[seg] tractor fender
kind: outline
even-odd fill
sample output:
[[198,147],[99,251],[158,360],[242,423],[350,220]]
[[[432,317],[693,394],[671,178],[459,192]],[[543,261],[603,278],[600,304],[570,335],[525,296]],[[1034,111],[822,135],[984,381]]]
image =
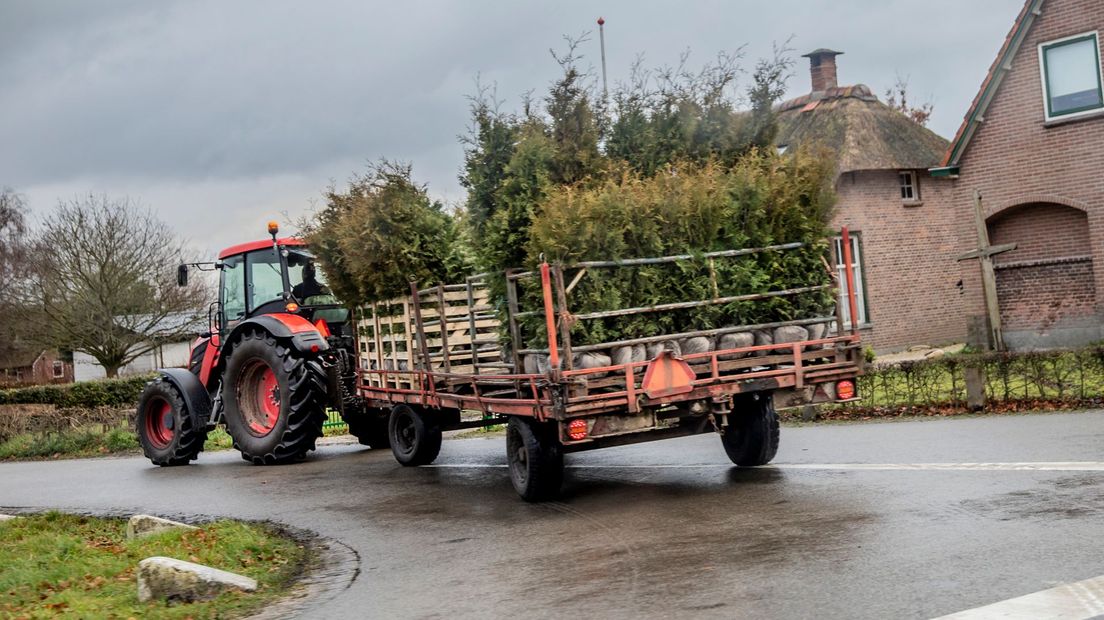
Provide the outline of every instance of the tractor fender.
[[326,351],[330,348],[326,339],[310,321],[298,315],[287,313],[275,313],[253,317],[243,321],[234,327],[226,339],[227,344],[235,342],[245,330],[252,326],[259,326],[276,338],[287,338],[294,348],[301,353],[308,355],[315,355]]
[[205,428],[211,416],[212,403],[209,393],[196,375],[184,368],[167,368],[158,371],[162,378],[170,383],[179,390],[185,403],[187,410],[198,428]]

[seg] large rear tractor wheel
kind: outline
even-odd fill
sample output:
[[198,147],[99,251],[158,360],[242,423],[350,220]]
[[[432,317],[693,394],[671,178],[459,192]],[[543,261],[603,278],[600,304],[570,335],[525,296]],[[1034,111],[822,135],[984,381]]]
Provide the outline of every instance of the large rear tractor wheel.
[[152,463],[162,466],[188,465],[203,449],[207,434],[206,428],[195,423],[179,390],[172,383],[159,376],[146,386],[139,399],[136,418],[136,433],[144,454]]
[[359,443],[374,449],[385,449],[390,447],[389,427],[389,416],[376,409],[363,408],[351,414],[347,414],[344,419],[349,429],[349,433],[358,439]]
[[287,344],[262,331],[253,331],[245,334],[231,352],[223,383],[226,428],[244,459],[259,465],[279,464],[300,461],[308,451],[315,449],[315,442],[323,433],[323,425],[326,420],[327,386],[326,374],[318,360],[309,359]]
[[391,412],[388,425],[391,449],[397,461],[404,466],[418,466],[432,463],[440,452],[442,441],[442,433],[439,426],[425,412],[406,405],[396,405]]
[[744,400],[737,400],[733,412],[729,414],[729,423],[721,437],[724,448],[728,456],[733,463],[740,466],[758,466],[768,464],[775,456],[779,447],[780,435],[779,419],[773,405],[773,399],[770,394],[755,394]]
[[554,425],[511,416],[507,426],[507,458],[511,481],[516,491],[526,502],[537,502],[555,499],[559,494],[564,474],[564,467],[562,447],[556,435],[556,429]]

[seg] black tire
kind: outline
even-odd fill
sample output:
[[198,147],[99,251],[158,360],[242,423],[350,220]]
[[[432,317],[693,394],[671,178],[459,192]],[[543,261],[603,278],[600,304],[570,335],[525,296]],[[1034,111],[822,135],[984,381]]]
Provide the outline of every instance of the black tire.
[[721,437],[724,448],[731,461],[738,466],[758,466],[768,464],[775,456],[779,447],[780,437],[779,419],[773,405],[773,397],[769,394],[755,394],[745,400],[737,400],[733,412],[729,414],[729,423]]
[[247,332],[231,351],[224,378],[224,415],[227,431],[244,459],[258,465],[282,464],[302,460],[308,451],[315,449],[316,440],[323,434],[323,425],[326,420],[327,388],[326,374],[319,360],[307,358],[292,347],[263,331]]
[[397,461],[404,466],[418,466],[432,463],[439,454],[442,442],[442,434],[439,426],[422,411],[406,405],[398,405],[392,408],[388,422],[388,433],[392,451]]
[[196,424],[189,412],[181,393],[173,384],[162,377],[158,377],[148,384],[140,396],[136,416],[136,433],[144,454],[152,463],[162,466],[188,465],[203,449],[207,434],[206,428]]
[[541,423],[515,416],[511,417],[507,425],[507,459],[512,485],[521,498],[528,502],[537,502],[555,499],[559,494],[563,482],[564,466],[562,447],[556,435],[555,424]]
[[358,439],[359,443],[374,449],[385,449],[390,447],[389,426],[389,417],[377,409],[365,408],[360,408],[353,412],[347,412],[344,419],[349,429],[349,433]]

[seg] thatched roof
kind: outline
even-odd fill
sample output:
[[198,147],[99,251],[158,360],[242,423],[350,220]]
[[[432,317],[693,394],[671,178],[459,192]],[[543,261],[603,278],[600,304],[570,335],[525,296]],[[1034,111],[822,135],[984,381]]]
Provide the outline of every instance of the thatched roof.
[[810,144],[819,144],[839,154],[839,173],[862,170],[899,169],[926,169],[939,164],[948,148],[948,141],[878,100],[866,85],[834,88],[788,101],[780,105],[778,111],[779,132],[775,144],[789,148]]
[[43,352],[43,348],[12,346],[6,346],[0,349],[0,370],[10,369],[11,370],[32,366],[34,363]]

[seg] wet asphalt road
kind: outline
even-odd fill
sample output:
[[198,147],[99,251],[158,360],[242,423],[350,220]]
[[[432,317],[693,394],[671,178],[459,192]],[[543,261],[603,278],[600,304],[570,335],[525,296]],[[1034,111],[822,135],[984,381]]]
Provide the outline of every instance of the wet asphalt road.
[[1086,413],[795,428],[784,428],[777,466],[748,471],[730,468],[716,436],[702,436],[570,455],[567,489],[561,502],[528,506],[509,487],[502,438],[446,441],[436,467],[404,469],[387,452],[329,445],[300,465],[264,468],[248,465],[232,452],[205,454],[190,468],[160,469],[139,458],[0,464],[0,506],[15,509],[61,508],[274,520],[337,539],[359,553],[360,571],[347,589],[303,614],[313,618],[392,617],[507,617],[929,618],[1104,574],[1104,471],[1027,471],[1012,469],[835,469],[818,465],[845,464],[1104,462],[1104,411]]

